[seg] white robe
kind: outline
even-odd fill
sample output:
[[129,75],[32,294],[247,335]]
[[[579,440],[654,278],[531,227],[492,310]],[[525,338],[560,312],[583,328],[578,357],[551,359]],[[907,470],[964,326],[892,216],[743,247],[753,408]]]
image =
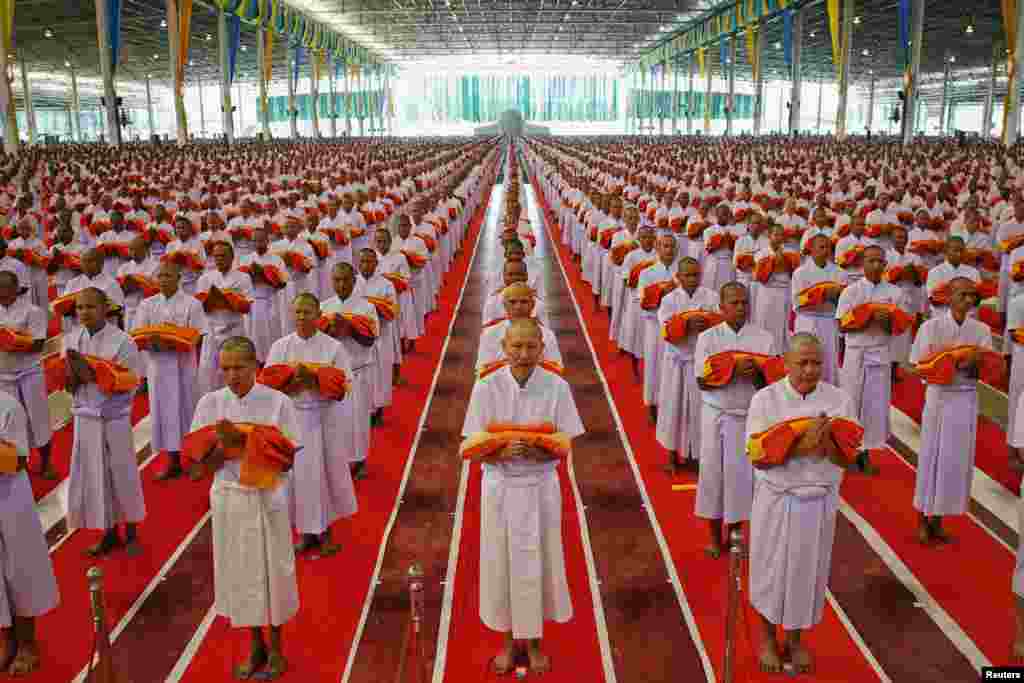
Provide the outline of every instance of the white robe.
[[[974,267],[962,264],[954,268],[947,260],[938,265],[933,267],[929,271],[925,286],[926,294],[929,301],[938,288],[956,278],[966,278],[978,285],[982,280],[979,271]],[[939,306],[929,303],[932,318],[936,317],[948,311],[948,306]]]
[[615,340],[620,348],[636,357],[642,357],[644,337],[644,325],[640,303],[636,288],[630,288],[627,281],[633,268],[644,262],[658,262],[657,251],[644,252],[642,247],[633,251],[625,257],[622,269],[623,284],[622,293],[623,301],[621,317],[616,331],[618,336]]
[[415,340],[425,335],[425,323],[423,318],[416,309],[411,281],[412,275],[405,256],[400,253],[391,253],[379,257],[378,271],[381,275],[390,274],[398,275],[411,285],[405,291],[397,295],[400,311],[398,323],[401,339]]
[[[220,310],[205,315],[206,327],[199,362],[199,378],[200,394],[208,393],[224,386],[224,381],[219,364],[219,351],[224,342],[233,336],[246,336],[248,315],[229,311]],[[197,282],[195,290],[196,294],[207,293],[215,286],[223,292],[231,291],[244,297],[250,301],[254,300],[254,289],[251,277],[246,273],[236,270],[230,270],[226,275],[215,269],[204,273]],[[287,309],[287,319],[292,320],[290,305]]]
[[[749,519],[753,494],[754,471],[744,452],[744,433],[750,401],[757,390],[750,378],[736,376],[728,385],[714,390],[702,391],[700,465],[695,510],[697,516],[707,519],[722,519],[727,525]],[[736,332],[725,322],[699,334],[694,354],[694,371],[698,377],[702,376],[705,362],[710,356],[727,351],[743,351],[775,356],[774,339],[770,333],[749,323]]]
[[[895,285],[900,288],[904,295],[903,302],[907,312],[914,316],[924,313],[926,309],[924,282],[919,286],[910,281],[901,281]],[[913,329],[904,334],[894,338],[891,347],[891,351],[893,362],[900,363],[908,361],[913,335]],[[887,268],[913,266],[922,266],[923,262],[918,256],[907,251],[901,254],[894,249],[890,249],[886,254]]]
[[[165,253],[167,255],[180,251],[191,252],[196,256],[201,263],[206,264],[205,251],[202,240],[198,236],[194,236],[184,243],[177,239],[168,244]],[[196,284],[203,271],[196,271],[189,267],[182,267],[181,271],[180,288],[188,294],[194,294],[196,290]]]
[[815,307],[797,308],[798,294],[817,284],[828,281],[846,283],[847,279],[846,274],[835,264],[828,261],[822,269],[810,258],[793,273],[791,287],[791,299],[796,312],[794,327],[794,332],[810,332],[823,344],[823,364],[821,380],[831,384],[838,384],[839,327],[835,317],[836,304],[827,302]]
[[[306,390],[292,397],[298,420],[303,448],[296,458],[293,470],[292,521],[300,533],[321,534],[336,520],[353,515],[358,509],[348,462],[355,460],[353,451],[354,401],[348,396],[341,401],[326,400],[316,391]],[[347,352],[338,341],[319,331],[307,340],[294,333],[275,342],[267,359],[267,366],[281,363],[312,362],[340,369],[351,379],[351,369]],[[368,420],[368,416],[364,415],[359,419]]]
[[640,305],[643,299],[643,292],[647,287],[663,282],[674,281],[677,268],[675,262],[667,267],[660,261],[641,271],[635,294],[643,327],[643,396],[644,404],[649,407],[657,405],[660,386],[660,370],[664,353],[657,310],[645,310]]
[[[978,411],[977,381],[958,371],[952,384],[947,386],[928,384],[922,421],[921,442],[915,487],[914,507],[928,516],[962,514],[967,511],[974,465]],[[925,322],[919,331],[911,351],[911,363],[917,363],[935,353],[958,345],[971,344],[993,350],[990,328],[983,323],[968,317],[961,326],[956,323],[950,312]]]
[[[401,364],[402,359],[399,332],[400,319],[389,321],[380,317],[380,334],[377,344],[377,375],[375,384],[374,409],[390,406],[392,402],[393,390],[393,366]],[[386,299],[393,302],[397,300],[396,292],[393,284],[378,273],[367,280],[360,275],[357,280],[355,296],[367,297],[372,296]]]
[[[22,471],[12,474],[0,474],[0,628],[11,628],[14,617],[38,617],[56,607],[60,600],[59,593],[40,518],[35,506],[27,472]],[[0,391],[0,439],[14,445],[19,456],[28,458],[29,450],[26,416],[15,398]]]
[[[21,281],[19,276],[19,285],[28,288],[33,303],[40,307],[46,307],[49,301],[48,286],[48,275],[45,268],[33,267],[26,266],[27,281]],[[42,240],[33,237],[26,241],[19,237],[12,240],[8,245],[8,252],[18,249],[31,251],[41,257],[47,256],[49,251]]]
[[1024,344],[1013,342],[1010,331],[1024,327],[1024,296],[1016,296],[1009,299],[1004,340],[1004,349],[1009,349],[1011,356],[1011,365],[1008,395],[1008,419],[1007,424],[1008,430],[1012,430],[1017,423],[1016,417],[1019,398],[1024,392]]
[[[659,443],[668,450],[678,452],[681,458],[698,457],[701,441],[700,427],[701,417],[701,398],[693,363],[697,335],[688,334],[683,344],[677,345],[663,340],[664,363],[660,379],[656,436]],[[664,298],[658,312],[659,325],[663,327],[676,314],[694,310],[717,312],[719,308],[719,298],[717,294],[703,287],[698,287],[692,296],[679,287]]]
[[282,335],[290,334],[295,329],[291,311],[292,303],[298,294],[307,292],[316,293],[318,283],[315,266],[317,259],[312,249],[307,242],[300,237],[293,242],[286,239],[277,240],[271,244],[269,250],[272,254],[280,257],[283,262],[285,253],[292,251],[301,253],[314,268],[307,273],[286,266],[288,278],[286,287],[279,292],[279,312],[282,331]]
[[[140,263],[133,259],[122,263],[114,275],[118,277],[125,277],[129,275],[140,275],[154,280],[160,264],[158,260],[152,257],[148,257]],[[134,322],[134,315],[140,303],[146,295],[140,290],[134,290],[125,294],[124,325],[127,331],[136,326]]]
[[[1008,446],[1019,449],[1024,449],[1024,408],[1021,404],[1024,398],[1020,398],[1013,410],[1015,417],[1014,421],[1008,423]],[[1016,596],[1024,597],[1024,543],[1019,543],[1016,552],[1015,568],[1012,580],[1012,591]],[[1018,523],[1024,523],[1024,497],[1018,500]],[[1024,528],[1023,525],[1017,528]]]
[[[754,281],[753,286],[755,291],[751,322],[772,334],[775,348],[782,354],[788,348],[789,326],[789,317],[792,309],[791,292],[792,273],[784,270],[773,272],[766,282]],[[755,263],[775,257],[775,252],[769,248],[759,251],[755,256]]]
[[[894,339],[872,322],[865,330],[846,333],[844,364],[839,373],[840,386],[852,399],[857,419],[865,429],[863,444],[865,450],[885,448],[890,432],[891,374],[892,362],[891,349]],[[868,303],[894,304],[906,312],[905,298],[900,288],[883,280],[876,285],[864,278],[846,288],[840,297],[835,315],[837,322],[860,305]]]
[[[169,350],[160,352],[142,351],[146,366],[152,429],[152,451],[180,452],[182,437],[188,432],[198,398],[196,354]],[[134,328],[168,323],[203,331],[206,323],[200,302],[180,289],[169,299],[162,293],[143,299],[136,312]]]
[[[480,554],[480,616],[485,625],[492,630],[511,633],[516,639],[541,638],[545,619],[563,623],[572,618],[572,607],[565,570],[561,533],[561,496],[555,462],[540,463],[512,461],[485,465],[481,489]],[[548,421],[573,438],[585,433],[568,385],[562,378],[537,367],[522,388],[506,366],[474,385],[462,431],[464,436],[483,431],[493,422],[527,424]]]
[[[702,285],[716,292],[720,292],[721,286],[735,279],[735,268],[733,262],[733,250],[723,247],[712,253],[707,253],[703,260],[703,276]],[[738,240],[746,231],[745,226],[739,225],[722,226],[716,223],[704,230],[703,237],[704,253],[712,237],[719,234],[730,234]]]
[[[476,365],[477,369],[486,364],[503,359],[505,355],[502,345],[509,323],[508,319],[485,328],[480,337]],[[562,358],[556,336],[550,328],[541,324],[540,328],[542,335],[544,347],[542,360],[552,361],[562,365]]]
[[[214,558],[215,608],[217,613],[228,618],[234,627],[279,626],[297,614],[299,602],[291,528],[289,518],[290,474],[273,490],[254,489],[239,483],[240,462],[228,460],[217,473],[210,493]],[[239,398],[227,387],[201,397],[190,429],[194,431],[222,420],[274,425],[301,447],[301,432],[296,412],[289,396],[257,383],[244,397]]]
[[[134,391],[107,396],[93,383],[81,386],[73,395],[73,442],[66,504],[68,528],[109,529],[119,522],[140,522],[146,513],[130,417]],[[142,362],[134,342],[127,334],[108,323],[93,336],[81,325],[64,336],[64,348],[110,360],[142,376]]]
[[[247,320],[247,334],[256,346],[257,357],[261,362],[265,360],[271,345],[283,336],[282,317],[291,308],[282,308],[279,291],[261,280],[257,281],[253,280],[252,305]],[[255,252],[241,257],[239,265],[273,265],[285,278],[289,272],[281,258],[268,252],[261,255]]]
[[[755,489],[750,522],[750,555],[749,592],[751,605],[769,621],[787,630],[806,629],[821,621],[830,570],[842,469],[826,459],[814,456],[791,459],[786,464],[772,468],[755,470]],[[746,439],[785,420],[826,414],[831,417],[854,418],[854,408],[848,395],[832,385],[820,381],[813,392],[802,397],[785,378],[758,392],[751,401],[746,426]]]
[[[52,437],[52,428],[42,363],[42,354],[34,352],[26,353],[0,352],[0,391],[10,395],[18,401],[27,415],[27,436],[30,449],[48,444]],[[47,315],[44,309],[31,304],[26,297],[18,297],[10,307],[0,306],[0,325],[29,335],[35,340],[47,339]]]

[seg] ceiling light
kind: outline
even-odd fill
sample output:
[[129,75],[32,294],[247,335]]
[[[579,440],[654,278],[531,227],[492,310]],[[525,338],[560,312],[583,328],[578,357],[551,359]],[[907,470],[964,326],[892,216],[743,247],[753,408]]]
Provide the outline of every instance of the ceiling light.
[[571,6],[575,7],[579,5],[579,0],[572,0]]
[[162,19],[160,23],[161,28],[165,28],[167,27],[167,23],[166,19]]
[[205,40],[207,41],[211,41],[212,39],[212,34],[208,33],[205,36]]
[[873,69],[869,69],[868,73],[869,75],[873,75]]
[[45,30],[44,31],[44,37],[50,39],[48,38],[53,38],[53,34],[52,30],[48,29],[47,29]]
[[64,63],[64,66],[68,68],[72,67],[71,66],[71,62],[66,60]]
[[870,56],[870,50],[868,49],[863,49],[862,51],[862,55],[865,56]]
[[241,51],[247,51],[247,46],[243,45],[240,46]]
[[951,55],[949,58],[949,62],[951,63],[955,63],[956,62],[956,58],[955,55]]
[[155,60],[159,59],[159,54],[154,54],[153,57],[154,61]]
[[965,29],[964,32],[967,34],[973,34],[975,29],[974,28],[973,24],[968,24]]
[[853,23],[854,25],[858,25],[861,23],[861,19],[859,16],[855,16],[853,19]]
[[811,31],[809,35],[812,38],[816,37],[816,32],[812,31]]
[[780,41],[776,41],[774,45],[774,46],[776,49],[780,49],[782,48],[782,44]]

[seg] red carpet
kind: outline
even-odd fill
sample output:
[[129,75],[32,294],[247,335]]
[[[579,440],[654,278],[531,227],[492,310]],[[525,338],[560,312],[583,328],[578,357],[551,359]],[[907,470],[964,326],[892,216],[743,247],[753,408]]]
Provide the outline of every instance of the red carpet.
[[[349,520],[343,520],[332,528],[333,537],[343,545],[342,551],[332,558],[315,560],[301,557],[296,563],[302,606],[296,618],[284,627],[285,653],[289,661],[289,681],[338,681],[344,670],[383,537],[406,464],[455,307],[470,264],[470,258],[488,202],[485,197],[465,239],[462,253],[454,262],[440,291],[438,310],[427,319],[427,334],[417,342],[416,353],[406,356],[401,370],[405,383],[394,391],[393,406],[385,411],[384,426],[373,430],[368,478],[356,484],[359,512]],[[232,680],[231,667],[248,653],[249,633],[230,628],[227,620],[218,616],[182,679],[188,681],[209,681]],[[395,648],[401,643],[402,634],[395,633]]]
[[[593,606],[575,501],[565,465],[560,465],[559,477],[562,497],[562,533],[568,582],[573,602],[573,618],[565,624],[546,622],[544,628],[545,651],[552,657],[552,671],[542,677],[552,683],[584,681],[595,683],[605,680],[597,635]],[[488,670],[490,659],[502,647],[503,635],[490,630],[481,622],[479,614],[480,540],[480,492],[482,469],[477,465],[471,469],[468,483],[446,663],[445,680],[454,683],[501,680]]]
[[[634,379],[629,358],[619,355],[608,340],[609,322],[607,314],[594,312],[592,289],[582,279],[570,253],[555,235],[558,223],[547,214],[549,233],[569,276],[570,285],[582,310],[585,324],[596,348],[600,365],[610,386],[615,387],[614,400],[652,503],[654,511],[665,537],[704,645],[720,680],[724,653],[724,630],[726,606],[726,560],[711,560],[702,552],[708,537],[706,523],[693,514],[695,491],[672,492],[671,483],[696,483],[693,474],[670,479],[660,469],[668,455],[657,442],[643,405],[641,385]],[[806,634],[805,639],[816,659],[817,673],[812,676],[798,676],[797,680],[848,682],[873,680],[878,678],[831,608],[826,606],[824,621]],[[765,675],[758,671],[759,617],[748,605],[745,625],[741,623],[736,676],[737,681],[761,681],[780,680],[780,675]],[[535,196],[543,203],[543,196],[535,187]]]

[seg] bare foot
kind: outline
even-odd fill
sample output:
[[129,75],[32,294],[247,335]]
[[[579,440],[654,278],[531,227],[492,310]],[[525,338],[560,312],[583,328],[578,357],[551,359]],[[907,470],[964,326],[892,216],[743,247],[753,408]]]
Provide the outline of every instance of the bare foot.
[[44,480],[53,481],[58,479],[59,475],[54,468],[50,465],[40,471],[40,475]]
[[248,680],[254,677],[254,674],[264,667],[268,661],[268,657],[266,649],[262,648],[256,648],[252,650],[249,658],[244,662],[235,665],[233,672],[235,678],[239,680]]
[[15,647],[13,642],[9,636],[8,630],[5,629],[0,636],[0,671],[8,671],[15,654]]
[[798,673],[807,673],[811,672],[813,665],[812,657],[808,649],[801,643],[789,646],[788,653],[788,657],[793,666],[794,670]]
[[932,535],[930,527],[927,523],[922,522],[918,528],[917,534],[918,542],[922,545],[928,546],[932,544]]
[[760,670],[765,673],[780,673],[782,670],[782,661],[778,654],[774,640],[765,639],[761,646],[759,657]]
[[931,532],[933,539],[939,543],[947,544],[953,542],[953,537],[939,525],[933,525]]
[[511,673],[514,663],[515,655],[514,648],[506,644],[499,653],[492,658],[491,663],[491,670],[497,675],[501,676]]
[[39,668],[40,658],[37,644],[34,642],[21,642],[18,646],[17,654],[9,666],[8,672],[14,676],[19,676],[26,675],[35,671]]
[[1024,636],[1019,636],[1013,644],[1011,655],[1011,665],[1019,665],[1024,664]]
[[551,670],[551,663],[550,658],[541,651],[539,643],[529,645],[527,652],[531,672],[537,674],[541,674]]
[[705,547],[705,554],[709,556],[712,559],[719,559],[722,555],[722,551],[723,549],[721,543],[713,543]]
[[270,654],[265,671],[260,680],[276,680],[282,676],[288,669],[288,664],[286,658],[280,653],[275,652]]
[[321,558],[329,557],[338,553],[341,549],[341,545],[333,542],[322,544],[319,554]]

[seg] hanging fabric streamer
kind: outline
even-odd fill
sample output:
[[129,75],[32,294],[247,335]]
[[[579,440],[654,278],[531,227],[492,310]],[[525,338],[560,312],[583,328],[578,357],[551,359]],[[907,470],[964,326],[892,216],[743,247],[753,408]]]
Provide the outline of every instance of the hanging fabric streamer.
[[[185,66],[188,62],[188,55],[190,43],[190,27],[192,11],[192,0],[168,0],[170,4],[176,2],[177,7],[178,29],[179,41],[176,66],[178,94],[183,94],[185,78]],[[173,10],[175,6],[169,5]]]
[[272,78],[274,38],[275,34],[274,30],[267,28],[264,33],[265,43],[262,68],[264,81],[269,83]]
[[911,62],[910,55],[910,36],[911,0],[899,0],[898,11],[898,34],[899,42],[898,57],[901,69],[905,71],[909,70]]
[[839,0],[826,0],[829,27],[831,38],[833,61],[837,76],[841,73],[843,56],[841,48],[840,21],[840,4]]
[[788,11],[783,11],[783,38],[784,58],[786,65],[792,68],[792,51],[793,29],[792,12]]
[[[1001,0],[1004,30],[1008,52],[1007,57],[1008,79],[1015,78],[1017,54],[1015,54],[1017,26],[1016,18],[1017,14],[1017,0]],[[1004,100],[1003,113],[1002,140],[1005,144],[1008,125],[1008,114],[1010,110],[1010,90],[1009,87]],[[909,76],[910,69],[908,65],[907,72]]]
[[303,47],[300,45],[296,45],[294,51],[293,84],[294,82],[296,89],[298,84],[300,67],[303,59],[304,51]]
[[700,46],[697,50],[697,55],[699,71],[700,78],[704,79],[705,75],[705,48]]
[[116,75],[119,58],[121,13],[121,0],[106,0],[105,5],[105,10],[107,14],[108,43],[110,51],[111,65],[111,76]]
[[[0,27],[2,44],[0,44],[0,49],[5,58],[13,48],[13,25],[15,6],[15,0],[0,0]],[[11,88],[7,88],[5,92],[11,92],[11,99],[3,98],[0,102],[0,116],[4,116],[6,125],[8,108],[13,105],[13,93]]]
[[728,61],[728,54],[727,39],[723,36],[719,42],[719,52],[720,68],[724,75],[725,67]]
[[238,16],[234,14],[228,14],[226,17],[228,32],[228,42],[229,84],[233,84],[235,75],[237,55],[240,45],[240,32],[241,22]]

